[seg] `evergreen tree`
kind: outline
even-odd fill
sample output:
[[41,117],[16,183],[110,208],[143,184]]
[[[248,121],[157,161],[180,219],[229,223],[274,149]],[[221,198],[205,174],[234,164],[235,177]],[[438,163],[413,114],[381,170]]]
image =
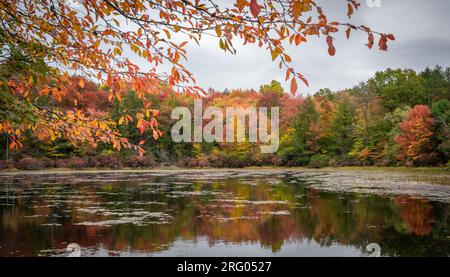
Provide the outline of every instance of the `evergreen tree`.
[[[294,120],[292,132],[292,139],[288,139],[283,136],[281,140],[280,155],[284,161],[290,161],[296,165],[301,166],[308,165],[311,157],[314,153],[311,147],[311,142],[314,138],[310,128],[319,120],[319,115],[315,108],[314,104],[311,98],[309,96],[304,102]],[[290,145],[285,145],[288,140]]]
[[441,101],[434,103],[432,107],[432,113],[436,123],[435,134],[436,139],[438,144],[437,149],[440,153],[442,157],[444,163],[448,163],[450,156],[450,102],[447,100],[441,100]]
[[342,158],[344,158],[349,152],[352,149],[356,133],[355,134],[356,129],[357,115],[355,108],[348,97],[345,97],[340,104],[337,110],[332,123],[330,132],[331,138],[333,142],[333,146],[336,154]]

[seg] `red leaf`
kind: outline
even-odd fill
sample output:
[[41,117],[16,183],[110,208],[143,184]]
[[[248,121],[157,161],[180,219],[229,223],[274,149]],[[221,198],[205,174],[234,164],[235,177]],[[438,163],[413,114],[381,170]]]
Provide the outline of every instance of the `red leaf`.
[[374,37],[372,33],[370,33],[369,36],[368,40],[369,40],[367,45],[370,50],[373,46],[374,42]]
[[348,40],[350,37],[351,31],[351,27],[350,27],[346,30],[346,35]]
[[389,34],[388,33],[387,38],[394,41],[395,40],[395,36],[393,34]]
[[297,87],[297,82],[294,76],[291,81],[291,85],[290,90],[291,90],[291,94],[295,95],[297,91],[298,85]]
[[387,51],[388,47],[387,46],[387,40],[386,36],[381,36],[379,42],[379,44],[378,45],[380,50]]
[[301,74],[299,77],[308,88],[309,86],[309,84],[306,78],[304,78]]
[[139,128],[139,130],[141,134],[145,132],[145,126],[143,125],[142,124]]
[[250,4],[250,10],[253,16],[256,17],[258,16],[261,11],[261,9],[259,5],[256,0],[252,0]]
[[159,137],[159,133],[155,130],[153,130],[153,137],[156,141]]
[[334,56],[336,52],[336,50],[333,44],[333,38],[330,36],[328,36],[326,40],[328,45],[328,52],[330,56]]

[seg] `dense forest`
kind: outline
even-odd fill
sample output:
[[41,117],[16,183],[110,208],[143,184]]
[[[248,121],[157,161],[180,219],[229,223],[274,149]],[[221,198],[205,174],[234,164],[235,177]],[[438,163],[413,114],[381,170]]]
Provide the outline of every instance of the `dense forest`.
[[[33,170],[52,167],[77,169],[90,167],[105,168],[169,166],[186,167],[236,167],[273,165],[278,166],[301,166],[316,167],[362,165],[391,166],[449,166],[450,145],[450,68],[435,67],[419,72],[409,69],[388,69],[377,73],[369,80],[346,90],[334,92],[329,89],[322,89],[313,95],[303,95],[293,96],[285,91],[277,80],[261,86],[259,91],[242,89],[218,91],[211,88],[203,98],[203,107],[211,106],[224,107],[280,107],[280,147],[275,154],[261,154],[258,143],[173,143],[170,136],[170,130],[175,122],[171,117],[172,108],[179,106],[193,107],[193,102],[197,95],[177,92],[162,83],[149,82],[144,84],[153,90],[143,101],[133,88],[126,89],[112,101],[109,93],[100,85],[78,76],[70,76],[73,86],[68,88],[68,94],[60,101],[50,102],[42,96],[39,101],[66,111],[76,110],[95,117],[112,119],[112,124],[116,125],[122,137],[145,150],[144,156],[133,148],[116,150],[113,145],[101,142],[95,143],[82,143],[56,136],[52,132],[41,129],[26,131],[19,143],[22,147],[11,147],[11,140],[5,132],[1,134],[0,152],[1,158],[0,169],[12,168]],[[152,121],[144,121],[140,112],[151,104],[152,110],[145,111],[153,113]],[[139,128],[139,124],[150,124],[153,128]]]

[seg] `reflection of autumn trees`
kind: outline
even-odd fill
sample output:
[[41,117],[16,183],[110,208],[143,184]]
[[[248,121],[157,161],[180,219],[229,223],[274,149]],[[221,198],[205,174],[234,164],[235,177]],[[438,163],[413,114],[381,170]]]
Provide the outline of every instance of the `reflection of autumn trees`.
[[424,236],[428,235],[432,232],[432,228],[435,221],[433,210],[433,206],[429,202],[421,200],[406,198],[408,197],[397,197],[395,201],[400,205],[400,214],[403,220],[408,226],[409,232],[414,233],[419,236]]
[[[200,238],[206,238],[211,246],[219,242],[230,243],[256,243],[277,253],[286,242],[314,241],[325,247],[336,243],[353,246],[362,250],[369,242],[379,242],[388,255],[432,254],[432,252],[417,252],[414,247],[405,248],[402,244],[438,245],[441,254],[450,254],[450,245],[446,237],[450,219],[449,205],[438,204],[400,196],[393,200],[376,196],[327,193],[308,189],[303,186],[270,180],[247,180],[196,182],[192,185],[184,187],[171,185],[159,186],[139,186],[127,181],[96,186],[89,184],[39,190],[40,198],[33,194],[17,198],[13,206],[0,206],[1,225],[0,230],[1,256],[14,255],[15,249],[20,250],[20,255],[38,255],[41,249],[64,249],[66,244],[72,242],[94,249],[101,246],[111,251],[121,251],[129,249],[147,252],[154,252],[170,248],[174,241],[181,239],[195,241]],[[165,212],[172,216],[169,224],[150,224],[142,226],[127,224],[109,226],[81,226],[75,224],[81,221],[100,221],[109,219],[104,214],[86,213],[80,208],[95,207],[110,210],[133,210],[135,201],[146,202],[161,202],[165,205],[149,205],[144,208],[153,212]],[[64,226],[41,226],[49,221]]]

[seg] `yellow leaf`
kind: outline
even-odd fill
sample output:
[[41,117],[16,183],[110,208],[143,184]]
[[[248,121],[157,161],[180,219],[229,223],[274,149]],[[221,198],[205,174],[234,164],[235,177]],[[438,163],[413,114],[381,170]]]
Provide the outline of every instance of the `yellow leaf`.
[[51,141],[54,141],[56,139],[55,134],[53,131],[54,130],[49,129],[49,132],[48,130],[50,137]]
[[274,50],[271,52],[272,60],[273,61],[277,58],[279,54],[276,48],[275,50]]
[[219,45],[221,49],[226,50],[225,44],[224,43],[222,39],[219,40]]
[[219,37],[222,36],[222,31],[219,25],[217,25],[215,29],[216,33]]

